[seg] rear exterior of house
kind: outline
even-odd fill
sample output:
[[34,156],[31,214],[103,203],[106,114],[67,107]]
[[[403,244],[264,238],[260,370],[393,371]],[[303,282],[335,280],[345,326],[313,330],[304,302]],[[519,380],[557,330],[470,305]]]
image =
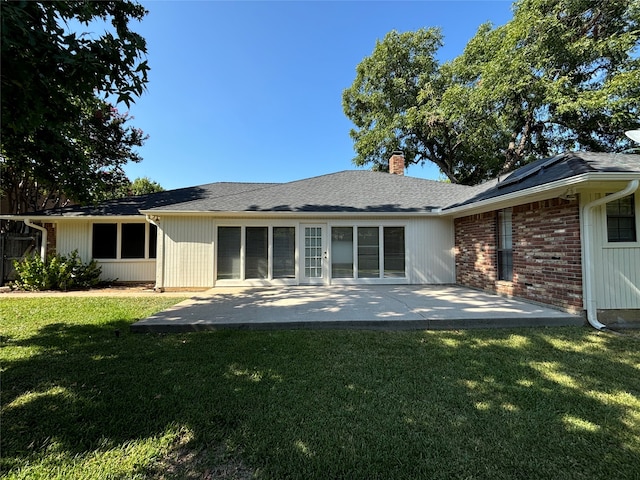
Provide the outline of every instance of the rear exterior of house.
[[[363,284],[456,284],[521,298],[573,312],[596,311],[608,323],[640,319],[640,218],[640,194],[636,193],[640,172],[639,155],[593,154],[580,153],[540,160],[507,176],[473,188],[402,176],[404,171],[392,173],[349,171],[282,184],[216,183],[111,202],[95,207],[76,207],[29,217],[49,226],[49,239],[55,235],[57,252],[68,253],[76,249],[84,260],[96,259],[102,267],[103,278],[127,282],[150,282],[158,289],[203,289],[221,286],[334,285]],[[389,162],[401,170],[404,161]]]

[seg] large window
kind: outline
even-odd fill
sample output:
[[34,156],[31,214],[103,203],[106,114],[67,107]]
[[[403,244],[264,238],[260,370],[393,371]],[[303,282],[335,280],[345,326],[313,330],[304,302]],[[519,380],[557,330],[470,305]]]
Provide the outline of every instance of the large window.
[[270,267],[272,272],[272,279],[284,279],[295,278],[295,260],[296,256],[295,239],[295,227],[272,227],[260,226],[256,227],[222,226],[217,229],[217,280],[244,279],[250,280],[270,278]]
[[217,279],[236,279],[240,278],[240,269],[241,261],[240,257],[241,251],[241,227],[218,227],[218,245]]
[[384,227],[384,278],[405,277],[405,248],[404,227]]
[[379,227],[358,227],[358,274],[359,278],[378,278],[380,275],[379,260],[380,256],[379,245]]
[[607,234],[609,242],[633,242],[637,241],[636,230],[635,197],[632,193],[632,195],[610,202],[606,204],[607,222]]
[[[362,279],[385,278],[405,278],[405,248],[404,227],[383,227],[375,226],[337,227],[331,228],[331,274],[333,279],[340,279],[357,278]],[[354,251],[356,258],[354,263]]]
[[246,227],[246,253],[245,278],[250,279],[263,279],[268,277],[268,227]]
[[295,227],[273,227],[273,278],[295,278]]
[[502,210],[498,211],[497,231],[498,235],[497,255],[498,275],[498,280],[512,281],[513,277],[513,261],[512,238],[512,208]]
[[107,224],[99,223],[93,225],[92,256],[93,258],[106,259],[117,259],[117,223],[111,223]]
[[96,259],[135,259],[156,258],[157,230],[157,226],[145,223],[95,223],[92,227],[92,257]]
[[332,261],[331,260],[332,278],[353,278],[354,274],[353,255],[353,227],[332,227],[331,243]]

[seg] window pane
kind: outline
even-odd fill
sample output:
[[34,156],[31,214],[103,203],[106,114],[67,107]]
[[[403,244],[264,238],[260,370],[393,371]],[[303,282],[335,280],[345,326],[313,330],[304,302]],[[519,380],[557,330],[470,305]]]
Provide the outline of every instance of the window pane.
[[358,227],[358,278],[377,278],[380,276],[379,261],[379,227]]
[[609,242],[634,242],[637,240],[636,233],[635,200],[634,194],[611,202],[606,204],[607,220],[607,233]]
[[103,224],[99,223],[93,225],[92,258],[109,259],[115,259],[117,252],[117,224]]
[[353,278],[353,227],[332,227],[332,248],[331,252],[332,258],[331,264],[332,268],[332,278]]
[[405,252],[404,227],[384,227],[384,277],[405,277]]
[[139,223],[132,224],[122,224],[121,239],[121,258],[125,259],[128,258],[144,258],[145,254],[145,224]]
[[497,219],[498,223],[497,256],[498,280],[512,281],[513,277],[513,250],[512,233],[513,229],[512,224],[512,208],[502,210],[498,211],[498,215]]
[[273,227],[273,274],[274,278],[295,278],[295,227]]
[[240,227],[218,227],[218,242],[217,261],[218,265],[217,272],[217,279],[240,279],[240,262],[241,240],[241,231]]
[[246,227],[246,247],[245,270],[245,279],[253,278],[263,279],[268,277],[268,227]]
[[149,224],[149,258],[157,258],[157,229],[156,225]]

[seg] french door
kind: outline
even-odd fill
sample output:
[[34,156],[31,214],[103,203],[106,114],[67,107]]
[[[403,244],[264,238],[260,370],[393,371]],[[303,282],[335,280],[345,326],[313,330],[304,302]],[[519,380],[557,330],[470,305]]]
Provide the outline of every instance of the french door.
[[326,238],[326,234],[327,228],[325,224],[302,224],[300,237],[301,241],[300,252],[301,252],[300,259],[301,263],[300,270],[301,283],[306,284],[324,284],[328,283],[328,268]]

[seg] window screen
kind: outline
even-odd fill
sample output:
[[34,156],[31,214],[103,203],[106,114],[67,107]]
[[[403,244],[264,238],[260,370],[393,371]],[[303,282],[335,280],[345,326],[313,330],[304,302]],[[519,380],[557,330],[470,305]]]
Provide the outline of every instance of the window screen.
[[98,223],[93,225],[92,254],[92,258],[105,259],[115,259],[117,255],[117,224],[113,223]]
[[217,279],[240,279],[240,273],[241,233],[241,227],[218,227],[218,234],[217,263]]
[[263,279],[268,277],[268,227],[246,227],[246,249],[245,272],[245,278],[250,279]]
[[384,227],[384,277],[390,278],[399,277],[405,277],[405,250],[404,227]]
[[273,278],[295,278],[295,227],[273,227]]
[[498,247],[497,251],[498,277],[499,280],[512,281],[513,275],[512,218],[512,210],[509,208],[498,211]]
[[121,258],[126,259],[145,258],[145,224],[139,223],[134,223],[126,224],[127,223],[121,225]]
[[333,278],[353,278],[353,227],[333,227],[331,237],[332,246],[331,251],[331,265]]
[[608,203],[606,204],[607,220],[607,234],[609,242],[635,242],[637,238],[636,233],[635,202],[634,194]]
[[358,278],[378,278],[380,275],[379,260],[379,227],[358,227]]

